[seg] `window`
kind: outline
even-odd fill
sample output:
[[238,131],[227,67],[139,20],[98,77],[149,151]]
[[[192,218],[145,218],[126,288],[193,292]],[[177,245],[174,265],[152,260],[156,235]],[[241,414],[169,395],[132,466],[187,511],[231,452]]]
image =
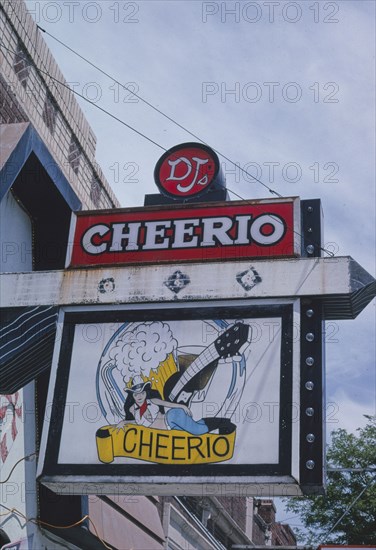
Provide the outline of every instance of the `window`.
[[45,100],[43,113],[42,116],[43,120],[49,129],[53,134],[55,127],[57,111],[57,107],[55,102],[51,94],[47,92],[46,100]]
[[73,170],[77,175],[79,170],[80,160],[82,154],[82,150],[80,146],[74,136],[72,135],[70,144],[69,148],[68,159],[69,163],[73,169]]
[[14,69],[18,78],[25,89],[27,85],[27,81],[29,76],[31,64],[29,59],[20,42],[19,41],[17,48],[14,59],[13,64]]
[[95,175],[93,175],[91,183],[90,196],[90,198],[96,207],[98,208],[101,195],[101,191],[102,191],[101,185],[99,181]]

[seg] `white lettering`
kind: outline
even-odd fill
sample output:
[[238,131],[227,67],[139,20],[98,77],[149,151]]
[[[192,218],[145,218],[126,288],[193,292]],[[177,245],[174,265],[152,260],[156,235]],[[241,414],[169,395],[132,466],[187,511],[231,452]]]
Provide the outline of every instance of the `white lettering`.
[[255,219],[252,214],[240,214],[232,216],[201,217],[166,220],[124,222],[116,222],[108,225],[104,224],[97,224],[90,227],[83,232],[81,243],[82,248],[86,253],[94,255],[105,253],[110,253],[134,251],[185,249],[239,245],[252,245],[271,246],[276,244],[284,237],[286,230],[286,222],[277,214],[270,213],[258,215]]
[[146,241],[143,250],[156,249],[164,249],[168,248],[169,242],[169,237],[165,237],[165,230],[171,226],[171,221],[157,221],[153,222],[145,222],[146,236]]
[[[165,180],[181,181],[185,180],[192,172],[192,164],[188,158],[184,157],[180,157],[173,161],[169,160],[168,163],[171,167],[170,176]],[[196,183],[203,186],[207,184],[208,178],[206,174],[199,180],[197,182],[197,179],[200,173],[201,166],[209,162],[209,159],[201,159],[197,157],[192,157],[192,159],[196,164],[196,170],[193,178],[191,182],[186,184],[185,186],[179,183],[177,186],[177,190],[183,193],[187,193],[193,188]],[[175,175],[175,169],[177,165],[183,161],[187,166],[187,170],[184,175],[179,177]]]
[[[123,223],[113,223],[112,228],[113,233],[111,246],[109,249],[110,252],[115,252],[125,250],[138,250],[138,233],[142,223],[139,222],[135,223],[131,223],[127,224]],[[127,239],[128,243],[123,249],[123,240]],[[128,224],[128,228],[126,231],[124,230]]]
[[249,244],[249,239],[248,232],[249,222],[251,221],[252,217],[253,216],[244,216],[238,215],[235,219],[238,224],[237,238],[234,242],[234,244]]
[[201,246],[215,246],[218,242],[223,245],[232,245],[233,241],[227,233],[231,228],[233,223],[233,219],[226,217],[217,217],[213,218],[203,219],[202,222],[204,226],[203,235]]
[[102,237],[109,231],[109,227],[107,225],[99,224],[89,228],[84,234],[82,240],[82,245],[85,251],[90,254],[99,254],[106,251],[107,243],[103,243],[99,245],[95,245],[92,241],[95,235],[99,235],[98,236]]
[[185,219],[181,220],[174,220],[175,232],[175,236],[174,240],[172,244],[172,248],[194,247],[198,247],[198,237],[193,234],[194,230],[199,224],[199,219]]
[[[192,165],[190,161],[190,160],[185,157],[181,157],[173,161],[169,160],[168,159],[168,163],[171,167],[170,176],[165,180],[167,181],[171,180],[178,181],[183,180],[190,175],[190,174],[192,170]],[[184,175],[179,177],[175,176],[175,168],[179,163],[184,162],[187,166],[187,171]]]
[[[277,242],[283,237],[285,230],[285,226],[283,220],[278,216],[274,214],[264,214],[255,219],[252,224],[250,233],[253,240],[257,243],[261,245],[269,245],[273,244]],[[265,234],[262,231],[262,226],[268,225],[272,226],[273,230],[271,233]]]

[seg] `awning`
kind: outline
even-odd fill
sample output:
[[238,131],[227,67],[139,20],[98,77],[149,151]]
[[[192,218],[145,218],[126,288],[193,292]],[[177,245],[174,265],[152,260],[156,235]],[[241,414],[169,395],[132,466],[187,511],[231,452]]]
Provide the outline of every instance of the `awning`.
[[14,308],[1,308],[0,313],[0,394],[11,394],[23,387],[51,366],[52,357],[56,332],[56,324],[58,312],[58,308],[53,306],[38,306],[34,307]]
[[[21,123],[0,125],[0,200],[7,196],[9,190],[12,189],[34,221],[34,237],[33,258],[36,270],[54,268],[64,264],[66,246],[71,212],[81,208],[81,202],[48,149],[32,125],[27,123]],[[12,394],[24,386],[51,366],[55,338],[58,309],[57,305],[41,304],[10,307],[5,301],[1,301],[0,318],[0,394]]]
[[80,210],[82,206],[81,202],[46,146],[36,131],[30,123],[17,123],[15,124],[4,124],[0,125],[0,168],[1,172],[0,177],[0,200],[3,198],[12,186],[31,154],[34,154],[51,179],[54,185],[63,197],[65,201],[72,211],[76,211]]

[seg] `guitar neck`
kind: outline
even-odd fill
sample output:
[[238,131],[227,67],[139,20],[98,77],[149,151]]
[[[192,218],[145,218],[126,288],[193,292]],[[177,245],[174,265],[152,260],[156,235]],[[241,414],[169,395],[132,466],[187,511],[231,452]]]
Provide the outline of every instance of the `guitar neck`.
[[205,367],[214,361],[220,358],[231,357],[239,353],[240,351],[247,342],[250,343],[250,326],[237,321],[233,326],[229,328],[222,334],[200,354],[186,370],[173,388],[169,396],[170,400],[174,400],[187,383],[199,372]]
[[190,365],[182,375],[179,379],[177,383],[174,387],[169,396],[170,400],[174,400],[186,384],[199,372],[206,366],[214,361],[219,358],[219,355],[214,344],[214,343],[207,347]]

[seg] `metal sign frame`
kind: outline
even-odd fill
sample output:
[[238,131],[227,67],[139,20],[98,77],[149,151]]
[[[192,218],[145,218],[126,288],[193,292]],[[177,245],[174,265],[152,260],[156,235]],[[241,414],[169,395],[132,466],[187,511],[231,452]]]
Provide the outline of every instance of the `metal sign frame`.
[[[303,396],[300,378],[301,351],[296,330],[300,331],[300,300],[275,300],[267,300],[230,302],[226,301],[186,303],[177,308],[175,304],[151,304],[105,307],[71,307],[61,309],[60,317],[61,337],[56,345],[48,402],[53,404],[46,418],[48,425],[44,431],[38,473],[41,482],[56,492],[84,494],[92,492],[136,494],[181,494],[200,495],[204,492],[215,495],[232,494],[268,496],[298,495],[305,492],[322,491],[323,478],[319,463],[314,468],[314,478],[307,469],[305,457],[299,458],[299,451],[307,428],[302,411],[306,409],[306,404],[301,402]],[[59,463],[59,455],[71,365],[72,343],[75,325],[93,326],[97,323],[110,323],[127,321],[212,319],[217,318],[257,320],[257,318],[274,317],[282,319],[281,357],[279,419],[278,463],[268,464],[237,464],[229,463],[184,465],[180,464],[126,463],[103,464],[98,461],[92,464]],[[322,436],[318,423],[315,431],[317,438],[315,445],[316,453],[322,454]],[[315,409],[320,411],[322,391],[316,386],[316,391],[312,393]]]
[[159,263],[226,260],[246,258],[259,258],[263,259],[297,257],[301,254],[301,239],[300,200],[296,197],[281,199],[206,203],[96,211],[83,211],[72,214],[71,227],[67,252],[66,267],[75,268],[82,266],[115,265],[131,265],[156,264],[156,255]]

